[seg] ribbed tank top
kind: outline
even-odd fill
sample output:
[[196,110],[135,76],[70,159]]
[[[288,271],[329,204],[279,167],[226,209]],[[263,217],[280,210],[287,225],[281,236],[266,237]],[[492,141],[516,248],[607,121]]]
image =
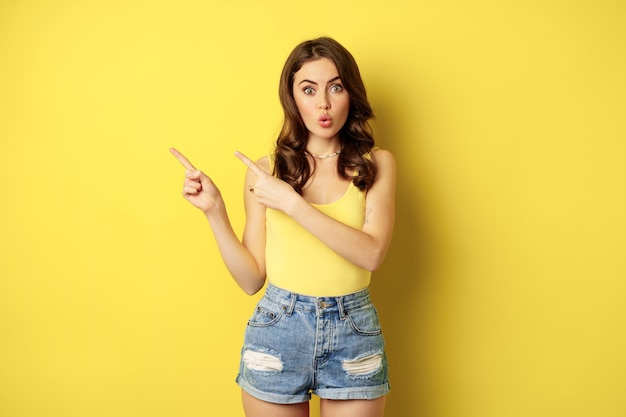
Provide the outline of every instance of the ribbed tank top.
[[[367,287],[370,282],[371,272],[346,260],[334,252],[290,217],[280,211],[267,208],[266,213],[266,261],[267,279],[274,285],[289,291],[309,296],[338,296],[352,293]],[[361,191],[351,182],[344,194],[339,200],[329,204],[310,204],[317,209],[329,216],[353,228],[362,229],[365,217],[365,192]],[[269,155],[270,167],[273,170],[273,155]]]

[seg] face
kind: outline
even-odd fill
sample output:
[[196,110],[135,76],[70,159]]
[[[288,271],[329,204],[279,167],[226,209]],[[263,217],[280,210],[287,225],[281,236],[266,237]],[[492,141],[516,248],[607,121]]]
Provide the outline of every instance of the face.
[[335,65],[332,61],[326,58],[322,58],[304,63],[299,71],[295,73],[293,80],[293,96],[299,112],[309,132],[309,140],[313,138],[332,139],[337,139],[339,132],[348,118],[350,103],[349,95],[342,83]]

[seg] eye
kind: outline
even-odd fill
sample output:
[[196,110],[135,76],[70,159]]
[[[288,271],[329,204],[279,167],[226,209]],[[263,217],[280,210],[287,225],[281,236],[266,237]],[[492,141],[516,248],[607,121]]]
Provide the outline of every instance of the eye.
[[309,95],[313,94],[315,90],[311,87],[305,87],[303,90],[304,94]]
[[340,92],[344,90],[343,86],[339,84],[333,84],[330,89],[331,92]]

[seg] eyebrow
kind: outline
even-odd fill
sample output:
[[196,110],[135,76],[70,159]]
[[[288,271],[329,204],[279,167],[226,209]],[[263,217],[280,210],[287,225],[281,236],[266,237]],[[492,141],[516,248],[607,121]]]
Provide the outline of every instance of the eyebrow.
[[[305,79],[303,80],[297,85],[299,85],[306,82],[316,85],[318,85],[319,84],[311,80]],[[335,81],[340,80],[340,76],[336,76],[328,81],[327,84]]]

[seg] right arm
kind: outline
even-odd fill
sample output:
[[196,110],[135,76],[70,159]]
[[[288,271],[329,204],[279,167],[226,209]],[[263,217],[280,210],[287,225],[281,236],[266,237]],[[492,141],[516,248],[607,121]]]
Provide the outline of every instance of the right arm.
[[[181,153],[172,148],[171,152],[181,163],[186,169],[183,196],[193,205],[202,211],[210,224],[222,258],[228,270],[237,283],[246,293],[251,295],[257,292],[262,288],[265,281],[265,207],[251,198],[252,193],[244,191],[244,200],[246,211],[246,224],[242,242],[236,235],[231,225],[223,199],[219,190],[208,176],[201,171],[196,169]],[[248,171],[246,178],[246,184],[254,184],[252,171]]]

